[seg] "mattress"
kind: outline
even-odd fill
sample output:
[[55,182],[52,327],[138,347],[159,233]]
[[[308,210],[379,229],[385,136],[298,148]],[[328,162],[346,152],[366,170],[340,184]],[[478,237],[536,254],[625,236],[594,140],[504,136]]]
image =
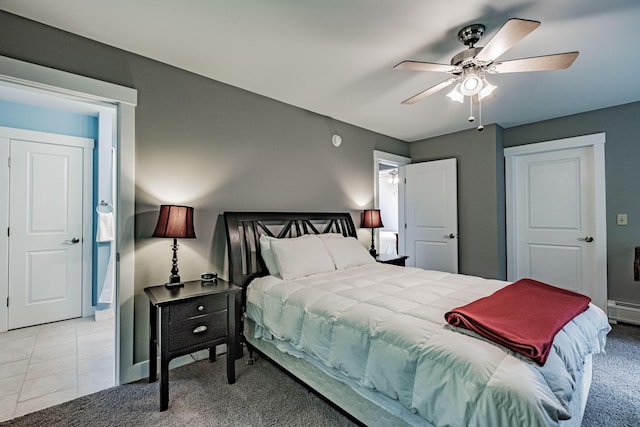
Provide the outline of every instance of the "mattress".
[[605,314],[593,305],[566,325],[556,336],[552,352],[544,367],[495,344],[446,324],[443,316],[448,310],[487,295],[509,283],[501,281],[376,263],[313,275],[289,282],[270,275],[253,281],[247,291],[246,315],[254,323],[252,339],[279,343],[281,350],[313,361],[319,366],[338,373],[344,383],[364,394],[381,395],[430,425],[522,425],[535,426],[558,425],[563,420],[580,419],[583,406],[578,391],[589,355],[603,350],[609,326]]

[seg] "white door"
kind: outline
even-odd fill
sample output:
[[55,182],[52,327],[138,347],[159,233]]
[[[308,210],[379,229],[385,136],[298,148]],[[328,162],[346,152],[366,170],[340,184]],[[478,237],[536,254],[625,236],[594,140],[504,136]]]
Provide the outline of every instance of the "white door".
[[8,328],[12,329],[82,316],[82,311],[83,199],[83,148],[27,141],[11,140],[10,146],[9,229],[9,285]]
[[409,256],[406,265],[426,269],[444,271],[454,273],[458,272],[457,178],[456,165],[456,158],[405,165],[405,214],[406,227],[405,254]]
[[512,172],[513,200],[508,203],[513,209],[513,245],[515,252],[511,265],[513,271],[509,271],[509,279],[513,280],[528,277],[590,296],[597,305],[604,309],[606,301],[606,283],[599,283],[598,272],[598,243],[601,247],[605,238],[597,225],[597,206],[594,154],[594,146],[577,147],[515,156],[512,161]]

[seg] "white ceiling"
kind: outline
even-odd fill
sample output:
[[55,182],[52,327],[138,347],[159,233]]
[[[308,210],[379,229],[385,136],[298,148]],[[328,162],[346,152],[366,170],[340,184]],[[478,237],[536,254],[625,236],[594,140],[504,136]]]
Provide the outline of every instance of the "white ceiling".
[[634,78],[640,69],[636,31],[640,17],[640,0],[493,0],[394,0],[80,0],[0,0],[0,7],[4,10],[193,72],[207,77],[342,121],[407,141],[412,141],[474,127],[467,120],[469,105],[449,101],[445,89],[414,105],[401,105],[401,101],[449,77],[445,74],[394,70],[393,66],[405,59],[448,64],[452,56],[466,48],[455,38],[459,29],[467,24],[482,23],[488,30],[478,45],[483,46],[507,19],[514,17],[541,21],[542,25],[499,58],[512,59],[578,50],[581,54],[568,70],[496,75],[490,75],[489,80],[498,87],[495,100],[482,106],[483,123],[495,123],[507,127],[640,100],[640,83]]

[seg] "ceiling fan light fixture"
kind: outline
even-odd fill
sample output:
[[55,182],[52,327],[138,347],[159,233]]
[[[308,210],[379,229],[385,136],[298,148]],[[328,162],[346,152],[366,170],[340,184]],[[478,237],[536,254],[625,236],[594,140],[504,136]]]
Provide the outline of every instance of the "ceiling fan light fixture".
[[493,93],[496,88],[498,87],[488,82],[488,80],[483,76],[481,76],[482,81],[483,83],[482,88],[479,92],[478,95],[478,99],[481,100],[487,97]]
[[464,95],[468,96],[472,96],[478,93],[483,88],[483,83],[481,79],[476,73],[470,73],[465,76],[460,85],[460,92]]
[[461,93],[460,88],[460,83],[458,83],[447,95],[450,99],[457,102],[462,103],[464,102],[464,95]]

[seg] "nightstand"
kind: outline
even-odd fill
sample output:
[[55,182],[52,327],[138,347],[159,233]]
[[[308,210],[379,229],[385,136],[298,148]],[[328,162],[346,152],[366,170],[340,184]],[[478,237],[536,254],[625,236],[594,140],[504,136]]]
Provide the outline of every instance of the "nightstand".
[[382,254],[378,254],[375,258],[377,262],[401,266],[405,266],[405,262],[408,256],[402,255]]
[[[214,282],[201,282],[200,280],[185,282],[183,287],[168,289],[163,285],[144,288],[144,290],[150,302],[149,373],[149,382],[155,382],[157,373],[157,348],[160,343],[160,411],[168,409],[169,394],[168,385],[168,364],[173,358],[209,348],[209,360],[215,361],[215,346],[227,343],[227,377],[229,385],[235,383],[235,362],[239,340],[237,335],[236,320],[236,301],[242,289],[219,278]],[[158,323],[160,323],[160,333],[158,337]]]

